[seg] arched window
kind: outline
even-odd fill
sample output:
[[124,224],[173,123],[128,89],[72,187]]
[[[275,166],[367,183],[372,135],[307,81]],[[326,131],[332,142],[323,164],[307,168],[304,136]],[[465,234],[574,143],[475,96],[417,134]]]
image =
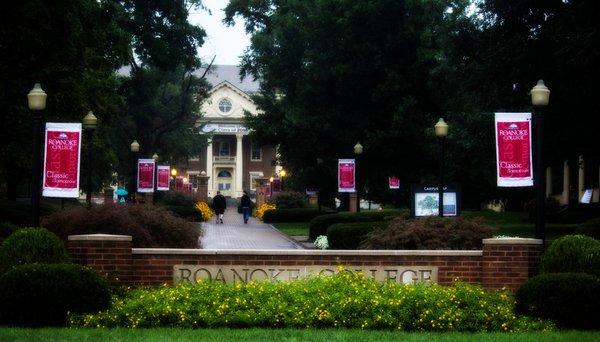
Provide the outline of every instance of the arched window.
[[222,178],[230,178],[232,177],[230,172],[228,171],[223,170],[218,173],[217,177]]

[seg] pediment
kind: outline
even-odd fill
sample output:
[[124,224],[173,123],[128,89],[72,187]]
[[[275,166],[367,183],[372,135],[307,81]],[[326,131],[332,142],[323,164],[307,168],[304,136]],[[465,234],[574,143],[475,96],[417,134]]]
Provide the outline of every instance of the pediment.
[[227,81],[223,81],[211,89],[208,93],[209,96],[206,101],[202,104],[201,108],[204,118],[208,118],[213,119],[217,118],[222,119],[243,119],[245,110],[255,115],[257,114],[257,107],[251,99],[249,95],[244,92]]

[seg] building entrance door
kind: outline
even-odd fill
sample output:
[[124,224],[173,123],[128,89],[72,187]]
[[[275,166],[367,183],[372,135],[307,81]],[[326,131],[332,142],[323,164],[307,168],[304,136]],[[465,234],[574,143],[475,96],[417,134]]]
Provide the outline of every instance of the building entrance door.
[[232,196],[232,175],[230,171],[226,170],[220,170],[217,175],[217,190],[219,190],[223,196],[230,197]]

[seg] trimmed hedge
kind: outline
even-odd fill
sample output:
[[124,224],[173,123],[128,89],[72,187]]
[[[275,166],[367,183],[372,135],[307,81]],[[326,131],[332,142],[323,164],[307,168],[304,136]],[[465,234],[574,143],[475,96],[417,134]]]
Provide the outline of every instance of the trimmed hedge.
[[581,235],[568,235],[555,240],[548,248],[543,255],[540,267],[541,273],[559,273],[568,272],[594,274],[600,277],[600,242],[590,237]]
[[110,293],[105,280],[95,271],[78,265],[68,264],[30,264],[16,267],[0,276],[0,324],[5,325],[30,326],[62,326],[66,325],[68,313],[89,313],[108,308],[110,303]]
[[595,239],[600,239],[600,217],[598,218],[591,219],[580,225],[576,230],[576,234],[585,235],[591,237]]
[[508,292],[485,291],[481,286],[458,283],[448,286],[432,284],[407,285],[393,282],[380,282],[356,273],[339,270],[335,276],[316,276],[294,281],[227,284],[216,281],[202,281],[192,284],[182,284],[157,288],[142,288],[131,291],[124,298],[115,300],[111,309],[99,313],[74,317],[71,326],[88,327],[117,327],[140,328],[153,327],[186,328],[224,327],[233,328],[332,328],[381,329],[415,331],[520,331],[552,329],[552,323],[515,315],[513,308],[513,296]]
[[516,294],[516,311],[524,315],[554,320],[560,327],[571,329],[600,329],[600,319],[598,319],[598,310],[600,310],[600,279],[589,274],[577,273],[550,273],[536,276],[530,279],[519,288]]
[[295,222],[307,222],[318,216],[325,214],[329,214],[334,211],[322,209],[322,211],[320,214],[318,208],[295,208],[293,209],[282,209],[268,210],[264,212],[263,221],[266,223],[272,223]]
[[66,240],[69,235],[103,233],[108,234],[131,235],[133,247],[142,247],[151,248],[155,247],[176,248],[200,248],[198,240],[202,231],[194,224],[176,216],[171,212],[160,206],[144,205],[131,205],[111,204],[113,205],[95,206],[89,209],[85,208],[67,209],[49,216],[43,220],[43,225],[58,235],[61,239]]
[[386,230],[375,230],[367,235],[360,247],[366,249],[372,249],[377,250],[381,249],[390,250],[400,249],[409,250],[413,249],[424,250],[435,250],[444,249],[463,250],[482,249],[482,239],[491,238],[495,229],[483,224],[482,218],[468,219],[461,217],[443,218],[437,217],[432,217],[412,219],[395,218],[389,224]]
[[194,207],[186,206],[170,205],[166,205],[163,207],[170,211],[176,216],[189,221],[202,221],[202,216],[200,212]]
[[365,222],[343,223],[337,223],[332,225],[327,228],[327,237],[330,249],[358,249],[360,245],[369,233],[377,229],[385,229],[389,223],[388,221],[380,221],[378,222]]
[[37,263],[63,263],[69,261],[68,253],[62,241],[56,235],[44,228],[24,228],[16,231],[5,240],[0,248],[0,272],[8,270],[19,265]]
[[397,216],[408,216],[408,211],[394,209],[392,210],[385,210],[353,213],[351,212],[346,212],[317,216],[310,221],[309,232],[309,239],[313,240],[320,235],[326,235],[328,227],[336,223],[368,222],[373,222],[382,221],[388,217]]

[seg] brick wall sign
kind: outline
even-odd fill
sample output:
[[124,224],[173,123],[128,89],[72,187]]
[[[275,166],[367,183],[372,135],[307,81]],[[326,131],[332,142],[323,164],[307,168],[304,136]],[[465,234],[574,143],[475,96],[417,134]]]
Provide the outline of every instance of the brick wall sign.
[[276,250],[229,250],[146,248],[132,248],[131,236],[98,234],[69,236],[68,247],[72,260],[76,263],[90,267],[107,276],[109,280],[129,285],[156,285],[210,279],[223,281],[229,283],[266,279],[281,281],[301,278],[311,274],[331,274],[338,271],[340,266],[351,272],[361,271],[366,275],[381,280],[391,280],[399,283],[422,282],[434,282],[447,286],[457,278],[464,282],[478,284],[491,289],[506,287],[513,290],[537,273],[542,251],[542,240],[511,238],[483,239],[483,250]]
[[354,267],[335,267],[324,265],[320,266],[288,267],[274,264],[257,267],[222,265],[174,265],[173,278],[173,283],[188,282],[196,282],[201,279],[207,279],[221,281],[227,283],[244,283],[254,280],[284,281],[289,280],[295,280],[315,275],[331,275],[341,271],[346,272],[360,272],[366,276],[375,278],[380,281],[393,281],[408,284],[426,282],[437,282],[438,270],[437,266],[418,266]]

